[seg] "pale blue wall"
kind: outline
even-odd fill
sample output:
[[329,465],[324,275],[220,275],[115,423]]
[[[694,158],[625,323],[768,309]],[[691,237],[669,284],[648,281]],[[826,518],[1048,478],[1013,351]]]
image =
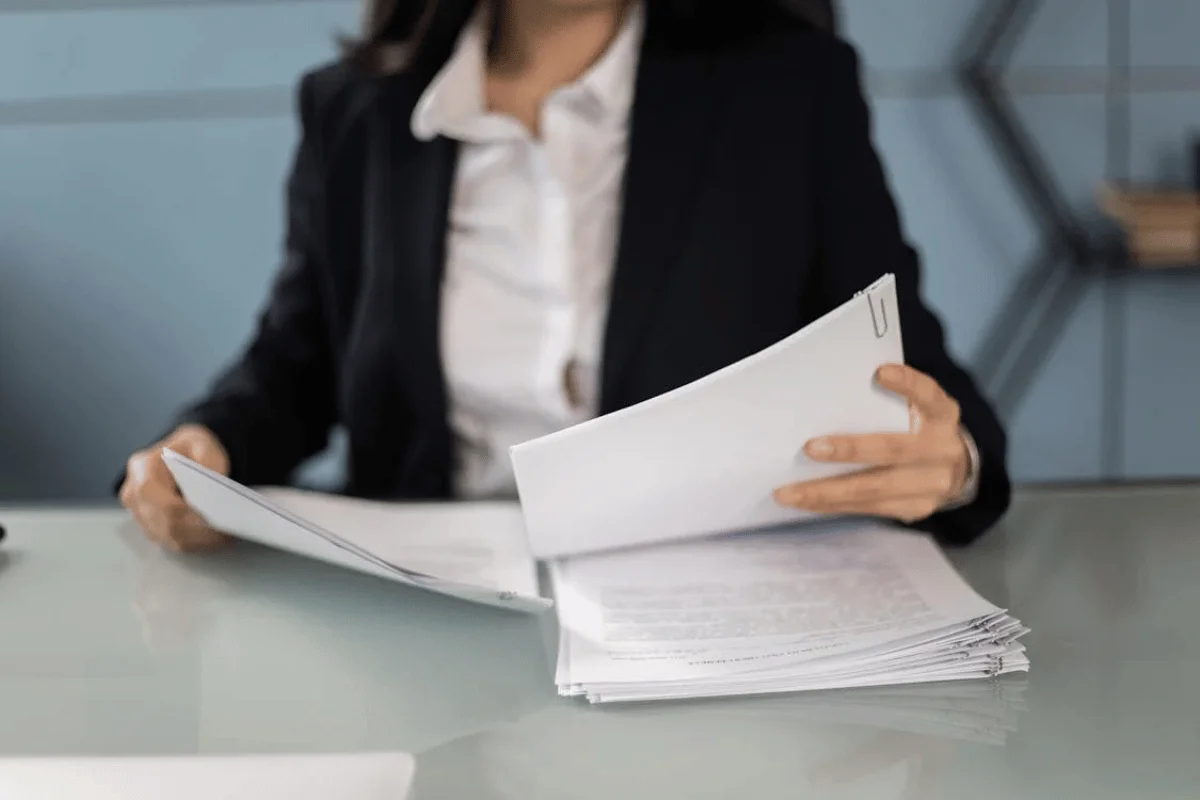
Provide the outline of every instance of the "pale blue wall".
[[[0,0],[0,499],[100,496],[130,446],[153,434],[175,406],[196,392],[245,337],[277,259],[281,228],[281,181],[294,137],[290,91],[298,72],[332,54],[332,37],[356,22],[356,0]],[[977,4],[972,0],[847,0],[847,23],[870,65],[878,134],[911,233],[926,257],[929,299],[945,313],[955,350],[969,360],[1035,240],[1015,194],[946,72],[953,45]],[[1148,278],[1125,290],[1130,367],[1124,471],[1132,476],[1200,474],[1200,321],[1192,310],[1200,299],[1200,280]],[[1016,477],[1028,480],[1090,478],[1099,476],[1101,298],[1088,298],[1040,380],[1012,422]],[[1076,199],[1086,203],[1103,169],[1101,97],[1022,97],[1022,112]],[[1098,0],[1050,0],[1018,57],[1025,64],[1095,65],[1104,59],[1105,23]],[[1171,156],[1189,129],[1200,127],[1195,94],[1142,96],[1136,100],[1135,159],[1140,177],[1182,177],[1185,162]],[[1135,55],[1142,64],[1197,64],[1200,5],[1176,0],[1136,0]]]
[[[874,72],[877,140],[889,166],[912,238],[920,245],[927,267],[927,294],[947,320],[954,350],[971,362],[981,337],[1037,242],[1036,232],[967,104],[947,78],[955,46],[981,0],[843,0],[849,30]],[[1107,323],[1102,290],[1089,292],[1030,393],[1010,420],[1013,471],[1025,481],[1199,476],[1200,467],[1200,274],[1138,275],[1116,288],[1112,304],[1126,319],[1124,343],[1128,374],[1122,417],[1121,459],[1113,476],[1102,469],[1102,332]],[[1195,92],[1141,94],[1133,98],[1132,179],[1187,183],[1191,168],[1185,144],[1200,135],[1200,3],[1177,0],[1132,0],[1132,59],[1136,67],[1178,67]],[[1105,97],[1096,91],[1071,94],[1018,93],[1014,101],[1058,180],[1081,210],[1092,216],[1094,191],[1105,174]],[[1101,68],[1105,64],[1108,34],[1106,5],[1098,0],[1044,0],[1013,60],[1015,67]],[[1089,70],[1082,76],[1094,83],[1099,70]]]
[[278,258],[282,229],[281,187],[296,128],[291,114],[293,81],[304,68],[332,56],[334,35],[352,29],[358,14],[355,0],[205,2],[198,0],[0,0],[0,498],[103,495],[129,448],[155,434],[178,404],[196,393],[245,338]]

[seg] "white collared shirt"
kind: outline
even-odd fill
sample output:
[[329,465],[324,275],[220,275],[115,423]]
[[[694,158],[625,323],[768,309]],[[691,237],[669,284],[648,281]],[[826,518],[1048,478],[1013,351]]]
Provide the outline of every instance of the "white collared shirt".
[[594,416],[598,412],[599,370],[610,283],[615,261],[628,130],[643,23],[641,9],[636,4],[607,52],[578,82],[555,91],[542,106],[539,141],[516,119],[487,111],[485,98],[487,19],[479,14],[465,30],[453,54],[419,100],[411,120],[413,135],[426,141],[441,134],[461,142],[452,197],[441,300],[441,355],[448,389],[450,421],[457,447],[456,495],[465,499],[516,495],[508,451],[511,446]]
[[[511,446],[585,420],[598,412],[599,372],[609,291],[618,241],[622,183],[627,155],[628,129],[644,21],[640,4],[634,4],[619,34],[599,61],[575,83],[558,89],[543,103],[539,141],[518,120],[487,111],[485,96],[488,20],[482,12],[466,27],[451,57],[420,98],[410,121],[414,136],[425,141],[443,135],[461,142],[451,205],[441,303],[441,355],[449,396],[450,423],[456,443],[455,495],[464,498],[515,496],[516,488],[508,453]],[[971,463],[967,486],[950,508],[973,501],[978,487],[980,460],[974,440],[963,430]]]

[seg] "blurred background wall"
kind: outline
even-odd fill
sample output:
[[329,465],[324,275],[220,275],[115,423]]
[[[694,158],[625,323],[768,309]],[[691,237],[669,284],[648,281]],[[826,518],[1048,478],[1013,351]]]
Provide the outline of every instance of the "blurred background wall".
[[[0,500],[102,498],[127,452],[156,435],[175,407],[196,393],[246,338],[278,257],[282,228],[281,186],[296,131],[291,111],[293,81],[302,70],[333,55],[332,36],[355,26],[359,4],[348,0],[0,0]],[[842,0],[842,22],[867,63],[877,133],[911,237],[924,255],[927,296],[948,324],[952,348],[969,364],[1038,242],[1035,226],[950,72],[955,47],[982,0]],[[1200,476],[1200,277],[1164,274],[1109,281],[1089,289],[1033,385],[1009,417],[1015,478],[1029,482]],[[1068,91],[1017,90],[1016,104],[1062,186],[1085,215],[1106,170],[1103,91],[1083,83]],[[1014,56],[1017,65],[1088,75],[1105,63],[1108,36],[1103,4],[1093,0],[1045,0]],[[1182,183],[1189,176],[1185,145],[1200,127],[1197,93],[1177,89],[1133,96],[1132,177],[1143,182]],[[1134,0],[1131,53],[1136,65],[1184,67],[1200,76],[1200,2]],[[1115,315],[1121,318],[1119,347],[1127,358],[1116,461],[1101,452],[1104,381],[1101,342]]]

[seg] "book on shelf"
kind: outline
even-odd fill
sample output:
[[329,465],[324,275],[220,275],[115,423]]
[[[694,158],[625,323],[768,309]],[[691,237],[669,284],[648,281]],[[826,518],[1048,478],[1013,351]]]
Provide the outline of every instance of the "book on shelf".
[[1099,195],[1101,206],[1105,212],[1120,224],[1127,236],[1129,253],[1136,265],[1152,268],[1189,267],[1200,265],[1200,192],[1181,190],[1152,190],[1107,185],[1101,188]]

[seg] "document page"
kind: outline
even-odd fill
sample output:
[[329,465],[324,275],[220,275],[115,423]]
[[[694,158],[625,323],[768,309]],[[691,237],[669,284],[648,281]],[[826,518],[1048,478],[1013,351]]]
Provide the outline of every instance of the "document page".
[[354,755],[104,758],[58,758],[0,759],[0,798],[19,800],[235,800],[400,800],[409,796],[416,765],[412,755],[396,753]]
[[904,362],[894,278],[887,276],[855,298],[781,342],[713,374],[648,401],[514,447],[511,455],[533,556],[548,559],[782,524],[805,517],[802,512],[780,507],[773,499],[773,490],[787,483],[845,473],[854,467],[813,462],[802,451],[812,437],[836,433],[901,432],[909,430],[907,402],[878,388],[873,377],[881,364]]
[[216,473],[168,449],[163,456],[188,503],[215,528],[236,537],[325,562],[470,601],[533,612],[550,606],[549,600],[538,596],[535,564],[525,543],[520,512],[515,503],[382,503],[282,489],[253,490]]
[[494,502],[468,503],[391,503],[362,500],[283,488],[267,488],[259,492],[278,506],[341,537],[393,564],[443,580],[532,595],[537,594],[536,566],[528,550],[518,504]]
[[572,558],[551,565],[562,633],[558,681],[565,694],[580,693],[583,686],[627,684],[655,696],[671,696],[716,682],[740,693],[799,685],[874,685],[892,678],[911,683],[932,675],[948,678],[993,670],[1004,657],[1013,668],[1025,665],[1017,640],[1026,630],[979,596],[961,579],[928,536],[879,524],[843,521],[794,530],[759,533]]
[[945,559],[925,536],[890,528],[845,524],[826,524],[811,530],[770,532],[570,559],[559,566],[567,590],[559,599],[560,616],[566,629],[616,648],[681,642],[727,646],[760,645],[770,642],[863,639],[881,632],[893,640],[900,627],[913,632],[931,630],[997,611],[942,565]]

